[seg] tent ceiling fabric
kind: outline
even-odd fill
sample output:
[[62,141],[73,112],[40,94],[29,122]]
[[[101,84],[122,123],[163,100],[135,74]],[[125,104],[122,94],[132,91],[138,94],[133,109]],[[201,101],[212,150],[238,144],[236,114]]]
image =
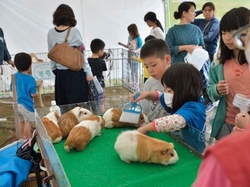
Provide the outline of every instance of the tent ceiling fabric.
[[46,0],[39,1],[29,0],[24,0],[20,1],[16,0],[0,0],[0,15],[1,19],[0,26],[3,29],[8,48],[11,54],[15,54],[22,51],[30,53],[30,52],[41,53],[47,52],[47,34],[49,29],[53,27],[52,20],[52,16],[54,11],[61,3],[68,4],[74,11],[77,21],[77,27],[80,31],[84,40],[87,50],[92,39],[97,38],[101,38],[106,44],[106,48],[119,48],[118,41],[126,43],[128,37],[127,26],[132,23],[137,24],[141,36],[143,40],[150,33],[150,29],[143,20],[144,16],[148,11],[152,11],[156,13],[159,20],[164,25],[164,0],[132,0],[107,0],[103,1],[99,0]]

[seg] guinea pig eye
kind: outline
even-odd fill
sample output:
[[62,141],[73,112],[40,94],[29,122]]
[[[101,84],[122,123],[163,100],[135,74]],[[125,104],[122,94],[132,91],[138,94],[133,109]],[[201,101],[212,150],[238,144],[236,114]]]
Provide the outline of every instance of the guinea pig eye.
[[170,156],[173,157],[174,157],[174,153],[171,153]]

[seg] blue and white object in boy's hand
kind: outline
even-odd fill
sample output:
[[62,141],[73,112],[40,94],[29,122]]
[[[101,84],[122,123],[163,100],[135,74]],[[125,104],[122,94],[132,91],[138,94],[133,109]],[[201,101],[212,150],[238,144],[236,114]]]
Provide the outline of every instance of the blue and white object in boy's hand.
[[[141,105],[140,105],[135,102],[129,102],[124,105],[122,110],[122,114],[119,120],[121,122],[131,123],[138,124],[140,116],[142,113],[142,109]],[[135,97],[134,95],[134,99],[138,98],[140,96],[140,92],[136,92]]]

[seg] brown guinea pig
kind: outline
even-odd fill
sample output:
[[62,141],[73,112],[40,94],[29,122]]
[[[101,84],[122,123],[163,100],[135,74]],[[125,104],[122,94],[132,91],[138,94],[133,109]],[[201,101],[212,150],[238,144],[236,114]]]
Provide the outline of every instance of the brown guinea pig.
[[101,116],[93,115],[92,115],[81,122],[72,129],[69,134],[65,143],[64,149],[68,152],[70,152],[70,149],[74,148],[79,151],[82,151],[93,138],[101,133],[101,131],[104,127],[105,123],[105,121]]
[[116,151],[124,162],[130,163],[131,162],[140,162],[153,163],[166,165],[176,163],[179,159],[177,154],[172,143],[170,143],[154,138],[145,135],[135,130],[131,130],[129,131],[125,131],[123,132],[118,136],[114,146]]
[[92,115],[94,115],[90,111],[84,108],[80,107],[76,107],[71,110],[67,112],[60,116],[58,120],[58,124],[62,132],[62,137],[65,138],[67,137],[73,127],[85,119]]
[[61,141],[62,137],[62,133],[58,125],[58,122],[59,116],[57,112],[51,112],[45,116],[41,118],[41,120],[45,128],[50,139],[52,143],[57,143]]
[[122,127],[139,127],[144,125],[148,123],[150,122],[144,112],[140,116],[138,124],[131,123],[121,122],[119,120],[122,114],[122,108],[109,108],[103,115],[103,117],[106,123],[105,124],[105,128]]

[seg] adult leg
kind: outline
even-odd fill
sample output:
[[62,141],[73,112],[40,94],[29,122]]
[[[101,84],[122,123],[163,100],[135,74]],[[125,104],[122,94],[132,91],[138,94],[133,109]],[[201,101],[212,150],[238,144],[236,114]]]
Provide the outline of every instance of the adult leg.
[[64,105],[69,103],[67,99],[67,95],[65,87],[66,87],[65,82],[66,77],[67,79],[67,70],[56,70],[55,73],[55,100],[58,106],[59,105]]

